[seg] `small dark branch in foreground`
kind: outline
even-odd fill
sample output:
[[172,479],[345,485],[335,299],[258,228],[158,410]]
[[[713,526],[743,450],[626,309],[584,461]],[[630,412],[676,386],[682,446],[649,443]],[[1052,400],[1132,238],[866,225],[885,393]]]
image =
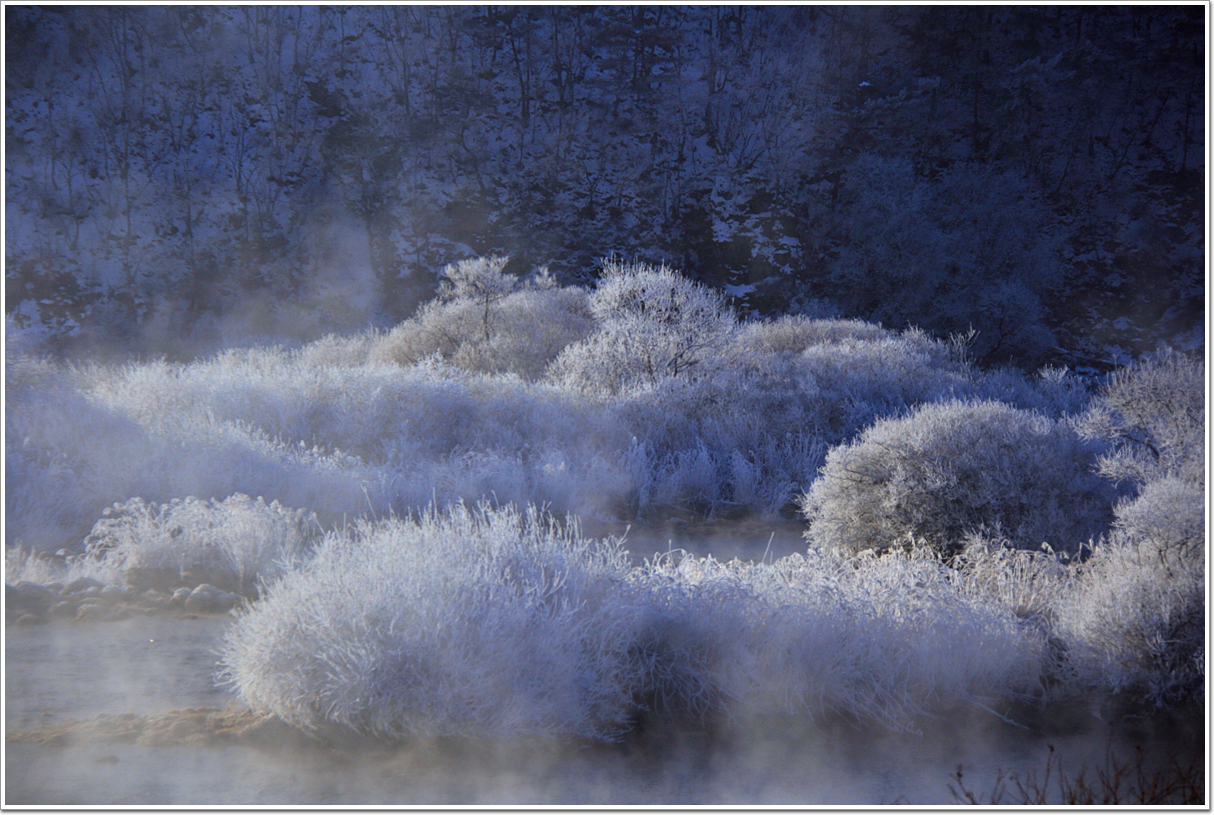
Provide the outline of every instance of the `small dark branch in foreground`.
[[[1066,775],[1054,746],[1050,745],[1043,778],[1039,781],[1031,771],[1023,778],[1014,772],[1006,776],[1002,770],[997,773],[989,798],[965,786],[963,768],[959,765],[948,788],[956,803],[976,805],[1127,805],[1146,806],[1169,805],[1204,805],[1205,768],[1199,759],[1193,758],[1184,763],[1174,754],[1168,757],[1166,767],[1150,769],[1146,766],[1144,748],[1137,746],[1133,763],[1123,763],[1110,753],[1106,755],[1104,767],[1096,769],[1095,779],[1089,779],[1086,765],[1073,777]],[[1050,784],[1053,776],[1057,783]]]

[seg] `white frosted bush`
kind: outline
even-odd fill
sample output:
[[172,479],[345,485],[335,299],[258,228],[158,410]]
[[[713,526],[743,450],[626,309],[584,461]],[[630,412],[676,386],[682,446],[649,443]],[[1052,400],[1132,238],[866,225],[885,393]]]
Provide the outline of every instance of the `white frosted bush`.
[[[647,387],[628,390],[609,399],[638,440],[630,455],[636,482],[635,506],[668,503],[690,505],[699,509],[745,505],[769,513],[779,511],[813,482],[827,446],[847,440],[877,418],[896,415],[923,403],[982,393],[987,386],[981,376],[957,359],[950,347],[913,330],[898,334],[862,324],[796,319],[772,335],[802,334],[796,342],[765,343],[763,330],[750,325],[718,358],[731,360],[707,377],[667,377]],[[802,347],[808,333],[814,344]],[[635,466],[640,456],[647,460],[645,466]],[[1034,388],[1024,383],[1023,390],[1031,395]]]
[[871,670],[905,671],[901,679],[923,705],[1039,694],[1047,655],[1045,634],[1038,626],[1026,625],[1002,599],[971,593],[961,575],[944,564],[935,550],[920,546],[909,553],[878,557],[872,552],[861,553],[849,587],[853,601],[871,605],[875,630],[884,630],[886,653]]
[[396,737],[411,733],[543,733],[613,739],[628,727],[635,676],[625,655],[630,641],[629,604],[617,601],[627,575],[627,555],[614,541],[591,542],[534,511],[457,506],[446,514],[428,513],[417,519],[356,524],[349,532],[329,534],[306,569],[289,574],[233,626],[226,639],[223,658],[228,676],[247,703],[307,730],[333,725]]
[[[105,506],[134,494],[159,503],[183,495],[225,496],[239,491],[314,510],[327,525],[368,511],[378,513],[495,494],[518,500],[549,501],[561,510],[598,512],[629,489],[619,481],[629,434],[613,412],[547,385],[527,383],[514,376],[476,376],[437,362],[411,366],[318,364],[309,346],[297,352],[274,348],[233,351],[187,364],[153,362],[80,370],[62,392],[74,399],[42,397],[10,416],[8,438],[15,437],[14,422],[26,423],[38,434],[55,436],[55,457],[46,458],[32,445],[27,469],[20,442],[6,449],[15,475],[7,493],[9,529],[51,530],[46,522],[62,503],[70,507],[73,532],[51,535],[45,546],[56,548],[82,537]],[[80,405],[127,428],[127,434],[90,432]]]
[[559,288],[544,274],[520,289],[518,278],[502,273],[506,258],[468,260],[446,268],[439,298],[421,307],[415,316],[394,328],[370,353],[370,361],[412,365],[434,354],[460,369],[480,373],[515,373],[529,381],[540,377],[547,366],[565,347],[587,336],[593,328],[586,291],[577,287]]
[[491,331],[492,319],[492,305],[507,296],[515,289],[519,282],[517,277],[503,272],[509,260],[507,256],[489,256],[463,260],[445,266],[440,278],[440,297],[445,300],[466,300],[476,305],[482,316],[482,329],[487,340]]
[[666,267],[606,261],[599,284],[590,297],[590,307],[599,331],[563,350],[548,369],[548,378],[565,386],[591,393],[617,393],[635,387],[652,385],[667,377],[711,374],[735,332],[735,319],[721,295]]
[[991,387],[943,344],[914,331],[895,333],[856,321],[789,319],[738,328],[718,296],[663,268],[609,263],[604,281],[594,294],[542,280],[510,283],[499,260],[453,267],[442,298],[390,332],[326,337],[298,348],[268,347],[232,350],[187,363],[156,361],[59,369],[16,355],[10,360],[6,426],[6,533],[14,543],[52,549],[78,543],[104,507],[137,494],[152,504],[187,495],[257,495],[314,511],[325,525],[368,512],[381,514],[484,496],[503,501],[549,503],[558,510],[629,518],[671,506],[701,514],[779,513],[812,484],[828,446],[847,440],[873,421],[930,401],[984,394]]
[[1147,483],[1137,497],[1120,502],[1115,509],[1116,526],[1135,539],[1148,540],[1158,549],[1180,559],[1204,557],[1205,519],[1202,485],[1180,478],[1170,477]]
[[[8,542],[38,549],[74,548],[107,506],[136,494],[156,504],[189,494],[225,496],[242,491],[330,515],[364,510],[368,497],[382,495],[385,480],[350,457],[277,441],[255,426],[217,418],[203,397],[194,402],[181,390],[181,372],[159,364],[129,367],[120,384],[100,369],[57,379],[55,386],[36,389],[6,414],[6,450],[5,529]],[[85,387],[76,389],[70,380],[79,380]]]
[[[114,435],[97,434],[84,442],[78,452],[106,456],[108,471],[88,482],[109,495],[93,513],[94,519],[106,505],[135,494],[159,504],[184,495],[226,496],[237,492],[264,496],[290,506],[306,507],[325,517],[363,511],[369,494],[383,493],[385,477],[325,438],[325,423],[334,418],[332,401],[319,391],[322,383],[342,380],[341,369],[301,365],[280,348],[227,352],[212,359],[180,366],[157,362],[126,365],[116,369],[96,368],[78,375],[80,390],[87,400],[134,424],[147,441],[141,449],[126,444],[118,448]],[[347,429],[356,433],[360,426],[351,422]]]
[[[1204,523],[1201,501],[1193,500],[1168,529],[1139,529],[1134,522],[1151,511],[1139,506],[1121,514],[1126,523],[1100,544],[1082,570],[1078,587],[1061,608],[1059,626],[1074,664],[1088,685],[1137,694],[1158,704],[1177,698],[1199,701],[1204,697],[1206,617],[1206,578],[1204,538],[1191,539],[1188,532]],[[1146,492],[1137,502],[1155,502],[1160,496]],[[1177,546],[1176,541],[1187,539],[1188,546]]]
[[759,353],[769,353],[789,355],[797,354],[814,345],[833,345],[846,340],[869,342],[890,338],[894,333],[875,324],[853,319],[814,319],[801,315],[787,315],[768,320],[746,323],[739,333],[738,342],[744,357]]
[[1060,624],[1076,665],[1087,683],[1136,694],[1159,704],[1177,698],[1199,701],[1204,694],[1206,570],[1205,521],[1204,373],[1200,360],[1167,350],[1152,359],[1113,375],[1078,423],[1083,434],[1111,441],[1114,450],[1101,458],[1098,469],[1104,476],[1137,485],[1139,494],[1116,505],[1114,530],[1083,566],[1079,586],[1065,606]]
[[304,366],[315,366],[353,367],[365,364],[384,340],[384,334],[377,330],[370,330],[348,336],[330,334],[302,346],[296,353],[296,357]]
[[93,386],[98,397],[144,425],[172,433],[171,422],[190,416],[234,426],[253,428],[273,439],[293,445],[357,455],[364,463],[403,466],[420,458],[431,459],[483,448],[511,449],[523,444],[542,447],[547,439],[569,440],[586,431],[580,424],[578,406],[553,389],[532,388],[515,378],[469,376],[446,365],[421,365],[408,368],[371,364],[347,368],[311,366],[282,351],[228,353],[214,359],[178,367],[142,365]]
[[579,288],[527,289],[513,293],[500,304],[495,329],[489,340],[482,343],[464,342],[451,357],[452,363],[466,370],[485,373],[512,372],[530,381],[541,378],[549,364],[568,346],[589,336],[594,327],[589,312],[586,292]]
[[487,338],[480,305],[470,300],[432,301],[421,308],[417,315],[394,328],[369,356],[372,361],[387,361],[402,365],[411,365],[434,355],[463,370],[479,373],[513,372],[528,380],[539,378],[549,363],[567,346],[587,336],[592,328],[585,291],[574,287],[516,291],[492,305],[492,320]]
[[815,429],[813,403],[801,389],[743,370],[722,371],[718,376],[706,380],[669,379],[650,389],[634,391],[615,400],[615,411],[624,425],[632,429],[636,440],[629,446],[627,458],[634,482],[632,498],[638,509],[667,503],[701,509],[741,507],[774,515],[791,502],[813,479],[825,455],[826,446]]
[[1199,700],[1204,690],[1206,546],[1204,496],[1200,485],[1175,477],[1149,482],[1137,497],[1117,505],[1115,531],[1095,549],[1093,556],[1082,568],[1079,584],[1064,609],[1060,626],[1086,682],[1120,691],[1134,691],[1157,703],[1181,696]]
[[1075,568],[1072,560],[1047,550],[1030,551],[1016,548],[1007,539],[985,536],[976,532],[965,537],[960,554],[950,562],[958,571],[964,590],[990,599],[1003,607],[1010,609],[1019,618],[1035,624],[1045,631],[1052,631],[1058,607],[1074,586]]
[[1100,460],[1101,471],[1110,478],[1142,484],[1168,476],[1204,484],[1205,444],[1204,429],[1205,403],[1204,368],[1201,360],[1175,351],[1166,350],[1153,358],[1113,374],[1080,422],[1080,430],[1088,437],[1107,439],[1114,444],[1114,450]]
[[105,584],[117,584],[122,582],[122,576],[107,563],[95,559],[73,556],[64,558],[47,556],[42,552],[18,546],[5,548],[5,584],[12,585],[23,582],[45,586],[56,583],[65,586],[78,578],[87,578]]
[[813,383],[813,397],[819,412],[817,422],[832,443],[843,440],[880,418],[897,414],[922,403],[970,396],[976,392],[974,371],[956,358],[947,344],[933,340],[921,332],[909,330],[875,339],[844,339],[836,343],[808,346],[796,359],[797,376]]
[[645,609],[638,635],[638,652],[643,658],[647,688],[656,709],[724,714],[737,718],[789,714],[815,716],[839,715],[905,729],[938,705],[1032,692],[1038,684],[1044,651],[1041,633],[1020,623],[1008,607],[962,591],[955,574],[930,553],[913,556],[843,558],[823,553],[790,556],[768,564],[689,557],[666,557],[647,563],[636,578]]
[[1035,410],[1056,419],[1069,418],[1083,412],[1093,396],[1087,380],[1064,367],[1043,367],[1029,377],[1019,370],[1008,368],[997,368],[984,371],[978,376],[974,393],[976,397],[1003,402],[1027,409]]
[[1095,456],[1067,424],[1000,403],[952,401],[921,406],[908,417],[880,420],[854,442],[830,450],[820,477],[804,497],[802,508],[811,523],[806,535],[814,544],[848,551],[899,546],[917,538],[944,551],[956,549],[967,534],[981,529],[1000,533],[1019,548],[1036,549],[1046,541],[1056,550],[1072,551],[1108,527],[1113,493],[1091,470]]
[[295,510],[236,493],[224,499],[205,501],[190,497],[155,506],[137,498],[113,505],[95,525],[86,540],[85,556],[103,564],[105,571],[121,574],[127,582],[140,588],[168,585],[184,578],[195,585],[205,582],[225,590],[250,596],[299,562],[308,553],[320,532],[315,516],[305,510]]

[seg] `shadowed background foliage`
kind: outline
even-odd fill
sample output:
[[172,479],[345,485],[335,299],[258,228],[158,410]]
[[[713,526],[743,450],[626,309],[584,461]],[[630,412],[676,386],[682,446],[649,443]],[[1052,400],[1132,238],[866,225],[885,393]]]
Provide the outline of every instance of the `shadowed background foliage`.
[[945,335],[974,327],[977,360],[1035,365],[1068,351],[1123,362],[1165,340],[1185,348],[1201,341],[1204,15],[1202,6],[612,7],[188,7],[6,6],[6,312],[55,349],[194,355],[223,345],[315,339],[327,332],[396,324],[432,296],[445,264],[474,256],[509,255],[513,274],[546,264],[559,282],[585,284],[608,254],[673,265],[698,282],[725,289],[741,311],[853,317]]

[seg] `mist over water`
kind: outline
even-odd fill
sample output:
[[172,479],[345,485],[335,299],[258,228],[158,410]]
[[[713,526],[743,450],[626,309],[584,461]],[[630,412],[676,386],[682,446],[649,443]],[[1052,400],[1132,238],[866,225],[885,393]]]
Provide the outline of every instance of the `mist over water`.
[[[6,376],[6,612],[6,799],[51,804],[940,804],[954,801],[949,782],[992,799],[1005,775],[1122,766],[1141,744],[1151,769],[1200,757],[1204,723],[1165,729],[1204,700],[1204,547],[1201,361],[1167,353],[1118,377],[1097,395],[1062,372],[1025,375],[976,369],[941,341],[855,322],[793,318],[739,325],[714,295],[666,269],[618,265],[595,292],[519,284],[493,258],[451,268],[452,284],[506,287],[501,313],[533,316],[592,306],[602,324],[564,347],[534,350],[523,318],[484,345],[485,309],[467,292],[391,332],[331,338],[296,349],[256,348],[180,365],[66,366],[15,353]],[[437,359],[425,320],[463,326],[464,343]],[[655,287],[704,320],[683,324],[641,296]],[[1158,460],[1108,440],[1128,428],[1154,438]]]
[[[1200,417],[1199,363],[1177,354],[1131,371],[1096,397],[1065,378],[975,371],[934,340],[844,321],[785,320],[711,329],[720,347],[699,378],[649,380],[646,365],[623,358],[613,388],[596,389],[594,361],[612,347],[601,331],[546,382],[434,362],[375,362],[371,357],[423,342],[407,332],[328,339],[291,352],[259,348],[175,367],[159,362],[68,369],[23,356],[6,373],[7,534],[30,545],[6,550],[6,672],[6,800],[42,804],[947,804],[959,764],[965,790],[991,798],[1004,778],[1124,765],[1141,745],[1152,768],[1201,756],[1204,721],[1169,730],[1203,695],[1204,559],[1199,422],[1149,424],[1166,456],[1155,462],[1109,445],[1099,460],[1073,429],[1076,423],[1119,421],[1084,407],[1130,397],[1152,408],[1162,390]],[[847,536],[853,506],[863,507],[868,541],[925,541],[880,554]],[[1121,500],[1096,477],[1121,472],[1145,484],[1134,500]],[[1065,528],[1057,556],[1011,536]],[[1114,519],[1095,552],[1070,557],[1068,543]],[[1104,703],[1133,687],[1136,722]],[[1026,482],[1051,484],[1047,501],[1025,504]],[[637,268],[627,283],[674,279],[670,272]],[[876,467],[903,468],[898,479],[853,478]],[[971,529],[958,539],[938,522],[960,519]],[[657,335],[671,349],[686,337]],[[454,356],[468,367],[490,358]]]
[[1128,762],[1140,745],[1151,758],[1200,755],[1204,726],[1197,720],[1179,726],[1173,717],[1117,722],[1116,715],[1074,704],[1009,711],[1013,725],[972,704],[917,721],[917,732],[896,732],[841,716],[770,716],[737,721],[649,721],[621,744],[607,745],[578,739],[416,737],[397,742],[330,734],[315,741],[284,731],[256,742],[190,737],[107,741],[69,724],[132,711],[147,717],[198,708],[239,708],[231,690],[216,685],[216,668],[228,617],[208,615],[195,618],[142,617],[107,623],[53,622],[38,626],[9,626],[5,644],[7,734],[70,725],[65,738],[51,745],[11,738],[6,747],[6,802],[11,805],[663,805],[933,805],[958,803],[949,786],[961,765],[965,788],[988,797],[1002,776],[1043,779],[1051,744],[1069,777],[1107,767],[1110,754]]

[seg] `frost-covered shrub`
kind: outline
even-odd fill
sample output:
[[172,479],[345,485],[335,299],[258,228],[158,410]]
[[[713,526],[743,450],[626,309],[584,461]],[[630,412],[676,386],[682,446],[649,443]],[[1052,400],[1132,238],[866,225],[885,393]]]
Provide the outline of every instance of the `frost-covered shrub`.
[[513,293],[500,304],[494,331],[489,340],[483,343],[464,342],[451,357],[451,362],[465,370],[488,373],[511,372],[529,380],[540,379],[549,364],[568,346],[587,337],[593,329],[585,290],[575,287],[562,288],[528,289]]
[[157,505],[185,495],[227,496],[240,492],[310,509],[329,521],[367,510],[369,501],[384,512],[391,505],[386,494],[391,478],[342,452],[316,449],[314,438],[286,440],[268,416],[282,417],[282,403],[256,385],[284,372],[296,375],[295,387],[319,377],[341,378],[334,370],[289,363],[286,351],[247,352],[186,365],[151,362],[116,367],[92,365],[60,369],[7,392],[5,522],[6,544],[43,550],[76,549],[106,507],[135,495]]
[[874,636],[884,652],[872,670],[890,673],[914,694],[910,698],[926,708],[936,703],[1039,693],[1048,658],[1046,638],[1039,627],[1028,625],[1000,598],[970,592],[967,582],[930,547],[918,547],[905,554],[878,556],[872,551],[862,553],[850,562],[855,566],[844,585],[851,601],[867,609],[873,620]]
[[803,499],[803,510],[811,522],[806,536],[817,545],[849,551],[900,546],[916,538],[942,550],[954,550],[968,533],[984,529],[1002,534],[1017,547],[1035,549],[1047,541],[1055,550],[1073,550],[1108,527],[1113,496],[1108,486],[1091,472],[1095,454],[1066,423],[1000,403],[951,401],[922,406],[909,416],[882,420],[866,430],[855,442],[830,450],[821,475]]
[[[109,448],[117,460],[87,482],[98,490],[98,498],[79,512],[78,542],[105,506],[134,494],[159,503],[186,494],[223,497],[239,491],[314,510],[326,525],[366,512],[381,513],[496,494],[504,500],[550,502],[559,510],[596,513],[628,491],[622,472],[630,435],[612,411],[546,384],[525,382],[513,375],[477,376],[435,361],[403,368],[369,363],[350,367],[312,364],[307,347],[298,352],[272,348],[226,352],[213,358],[180,365],[153,362],[90,370],[80,376],[81,396],[129,424],[150,445],[146,451]],[[105,437],[85,440],[79,451],[99,450]],[[50,493],[31,496],[45,505]],[[129,468],[131,481],[119,478]]]
[[370,361],[411,365],[434,355],[466,371],[485,373],[513,372],[528,380],[537,379],[565,347],[588,336],[593,328],[586,292],[582,288],[532,285],[494,299],[457,296],[432,301],[421,308],[415,316],[394,328],[370,354]]
[[930,713],[936,706],[1039,691],[1048,653],[1042,630],[1024,624],[1000,598],[970,591],[959,575],[930,550],[923,549],[876,558],[869,553],[854,558],[817,550],[768,563],[718,562],[712,558],[666,557],[647,563],[636,576],[644,607],[637,648],[647,669],[645,679],[659,711],[665,699],[675,710],[727,715],[736,719],[777,715],[838,716],[900,728],[913,728],[916,716]]
[[1205,628],[1205,514],[1202,488],[1182,479],[1166,479],[1149,483],[1137,498],[1118,506],[1116,528],[1083,566],[1078,587],[1063,609],[1060,624],[1076,665],[1089,684],[1142,694],[1148,701],[1163,702],[1177,697],[1200,700],[1204,692]]
[[916,329],[868,340],[844,339],[836,343],[809,346],[795,359],[798,376],[813,383],[812,397],[819,412],[818,427],[833,443],[849,437],[877,419],[899,413],[923,403],[970,396],[977,391],[973,369],[957,358],[947,344],[934,340]]
[[628,728],[637,670],[626,657],[631,638],[630,605],[617,599],[626,588],[627,556],[615,541],[594,542],[534,511],[458,506],[446,514],[428,513],[416,519],[360,523],[347,532],[328,534],[307,568],[289,574],[233,625],[226,639],[223,659],[228,677],[248,704],[308,730],[333,725],[394,737],[413,733],[542,733],[612,739]]
[[104,584],[120,583],[118,576],[99,561],[77,557],[62,558],[19,546],[6,546],[4,551],[5,557],[5,583],[11,586],[21,583],[29,583],[45,586],[56,583],[65,586],[79,578],[88,578]]
[[507,296],[515,289],[519,282],[517,277],[503,272],[508,262],[508,256],[490,256],[470,259],[447,265],[441,274],[439,295],[442,300],[461,300],[469,302],[477,307],[481,320],[480,328],[485,340],[489,338],[492,326],[492,305]]
[[1108,478],[1137,485],[1137,495],[1116,505],[1114,530],[1095,550],[1061,616],[1060,626],[1078,670],[1086,683],[1135,694],[1158,704],[1177,698],[1199,702],[1204,693],[1206,535],[1204,494],[1205,474],[1203,366],[1200,360],[1167,350],[1151,360],[1114,374],[1078,424],[1085,435],[1111,441],[1114,449],[1099,460],[1099,471]]
[[109,368],[99,366],[79,372],[75,378],[80,394],[93,405],[132,425],[145,444],[139,448],[112,435],[96,434],[77,447],[76,454],[104,459],[104,467],[86,481],[107,497],[91,514],[94,520],[105,506],[135,494],[159,504],[184,495],[226,496],[238,492],[261,495],[289,506],[307,507],[323,516],[359,511],[383,486],[383,475],[367,468],[366,463],[311,433],[332,415],[332,400],[321,398],[317,384],[342,380],[342,368],[302,365],[281,348],[228,351],[212,359],[178,366],[158,361]]
[[890,338],[894,333],[873,323],[850,319],[814,319],[801,315],[786,315],[774,319],[747,323],[742,328],[737,339],[742,356],[748,357],[758,353],[797,354],[814,345],[833,345],[845,340],[874,341]]
[[[827,447],[850,439],[876,419],[897,415],[924,403],[984,394],[991,387],[983,376],[961,361],[950,347],[917,331],[890,332],[861,324],[793,319],[771,334],[753,324],[742,329],[720,358],[730,360],[705,377],[667,377],[656,384],[616,395],[608,401],[637,440],[629,449],[629,466],[634,475],[636,509],[669,503],[719,510],[745,506],[774,514],[813,483]],[[1019,392],[1028,401],[1043,402],[1033,385],[1020,379]]]
[[966,589],[955,573],[930,552],[853,559],[818,551],[761,564],[668,555],[634,568],[617,540],[591,541],[533,509],[460,507],[411,519],[365,523],[327,536],[311,562],[274,584],[230,629],[222,656],[228,678],[248,704],[310,731],[335,726],[398,738],[415,732],[453,734],[551,734],[609,740],[622,736],[641,715],[700,718],[838,715],[903,728],[938,705],[1032,691],[1040,681],[1045,651],[1043,634],[1019,620],[1009,607]]
[[784,508],[813,478],[825,455],[826,445],[814,429],[814,407],[806,392],[775,377],[755,375],[749,368],[735,368],[708,379],[668,379],[651,388],[633,391],[614,400],[614,412],[632,433],[634,439],[627,449],[627,462],[633,481],[632,500],[637,511],[655,505],[681,505],[701,510],[739,508],[773,514]]
[[383,342],[384,335],[379,330],[370,330],[348,336],[330,334],[302,346],[295,354],[300,363],[307,366],[355,367],[366,364],[371,356]]
[[720,295],[666,267],[606,261],[599,284],[590,297],[590,307],[599,331],[563,350],[549,368],[548,378],[565,386],[591,393],[615,394],[636,386],[652,386],[664,378],[692,375],[709,375],[720,354],[728,347],[735,330],[735,318]]
[[1204,437],[1205,390],[1203,365],[1200,359],[1167,349],[1152,359],[1113,374],[1080,422],[1080,430],[1085,436],[1110,440],[1115,445],[1113,451],[1100,460],[1101,472],[1110,478],[1141,484],[1167,477],[1179,478],[1196,483],[1204,483],[1205,444]]
[[155,506],[137,497],[107,509],[104,517],[95,524],[86,541],[85,556],[102,563],[105,571],[119,574],[132,588],[159,588],[206,583],[237,594],[252,595],[298,563],[308,552],[321,532],[315,516],[305,510],[295,510],[237,493],[224,499],[205,501],[190,497]]
[[1056,419],[1071,417],[1083,412],[1093,395],[1087,380],[1064,367],[1044,367],[1029,376],[1017,369],[1003,367],[982,371],[978,378],[976,392],[981,398],[1004,402],[1018,407],[1037,411]]
[[1202,485],[1180,478],[1170,477],[1147,483],[1136,498],[1119,503],[1115,509],[1115,525],[1135,539],[1150,540],[1155,547],[1180,559],[1204,557],[1205,521]]

